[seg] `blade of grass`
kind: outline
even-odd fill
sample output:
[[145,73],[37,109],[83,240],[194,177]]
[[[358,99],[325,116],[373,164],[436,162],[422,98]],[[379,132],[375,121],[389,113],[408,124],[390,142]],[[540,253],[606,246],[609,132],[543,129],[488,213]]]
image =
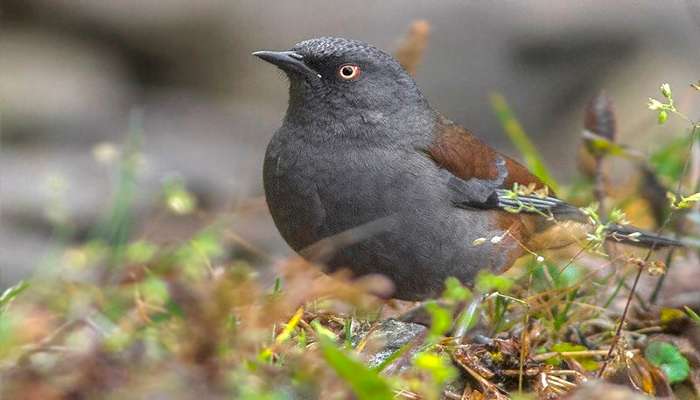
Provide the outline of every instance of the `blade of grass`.
[[379,372],[371,369],[363,363],[353,358],[336,346],[334,342],[324,335],[318,334],[319,343],[323,356],[339,377],[345,381],[351,388],[359,400],[390,400],[394,398],[391,388],[387,381],[379,375]]
[[700,325],[700,316],[693,310],[687,306],[684,306],[684,308],[687,314],[695,323]]
[[24,281],[20,281],[15,285],[8,288],[0,295],[0,316],[3,312],[16,297],[26,289],[29,287],[29,283]]
[[112,204],[107,214],[91,236],[102,239],[111,246],[110,264],[102,280],[108,278],[108,272],[122,263],[124,252],[133,224],[133,215],[132,208],[136,186],[137,161],[140,142],[143,135],[143,114],[140,109],[136,109],[131,112],[129,119],[129,130],[122,159],[119,166],[119,172],[115,186]]
[[278,344],[285,342],[286,340],[290,338],[294,330],[298,324],[304,312],[304,306],[298,308],[294,315],[289,320],[282,331],[275,339],[275,343]]
[[344,345],[346,349],[352,349],[352,334],[354,317],[350,316],[345,319],[345,320],[343,328],[344,328]]
[[381,372],[388,366],[401,357],[416,344],[412,341],[402,346],[391,354],[390,356],[385,359],[379,364],[372,369],[378,372]]
[[543,159],[508,105],[503,95],[499,93],[492,93],[490,96],[491,105],[505,132],[511,141],[523,157],[526,165],[532,172],[554,191],[558,191],[558,184],[542,160]]
[[469,330],[475,326],[477,321],[479,317],[478,310],[481,303],[481,299],[477,298],[470,303],[469,304],[458,317],[455,324],[454,333],[454,338],[460,338],[464,337]]

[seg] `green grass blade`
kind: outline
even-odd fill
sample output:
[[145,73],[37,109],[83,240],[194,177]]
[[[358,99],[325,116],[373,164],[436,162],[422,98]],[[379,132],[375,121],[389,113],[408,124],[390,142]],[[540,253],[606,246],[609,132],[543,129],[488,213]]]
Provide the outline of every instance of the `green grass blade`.
[[30,286],[28,285],[30,284],[24,281],[20,281],[15,285],[8,288],[0,295],[0,314],[2,314],[2,311],[21,293]]
[[328,363],[334,370],[340,378],[344,380],[352,389],[359,400],[393,400],[393,393],[391,388],[387,381],[376,371],[371,369],[363,363],[351,357],[340,349],[328,338],[323,335],[319,335],[319,342],[323,356]]
[[520,124],[504,98],[500,93],[494,93],[490,95],[491,105],[510,140],[521,154],[527,167],[539,178],[554,191],[558,191],[558,184],[542,160],[541,156],[532,142]]

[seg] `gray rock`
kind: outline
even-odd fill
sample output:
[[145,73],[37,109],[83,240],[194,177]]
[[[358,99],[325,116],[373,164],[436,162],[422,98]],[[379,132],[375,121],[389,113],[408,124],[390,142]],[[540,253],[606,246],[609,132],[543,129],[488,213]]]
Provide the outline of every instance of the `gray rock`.
[[[425,335],[427,331],[426,326],[408,322],[403,322],[392,319],[388,319],[381,322],[378,328],[371,333],[369,340],[376,341],[382,344],[381,348],[376,352],[370,355],[367,362],[372,367],[378,366],[386,360],[393,354],[407,344],[414,340],[418,341],[421,335]],[[367,332],[366,327],[358,332],[354,332],[352,340],[354,346],[363,339]],[[416,343],[416,346],[406,353],[403,358],[409,358],[419,347],[421,343]],[[395,367],[399,371],[407,365],[400,365]]]

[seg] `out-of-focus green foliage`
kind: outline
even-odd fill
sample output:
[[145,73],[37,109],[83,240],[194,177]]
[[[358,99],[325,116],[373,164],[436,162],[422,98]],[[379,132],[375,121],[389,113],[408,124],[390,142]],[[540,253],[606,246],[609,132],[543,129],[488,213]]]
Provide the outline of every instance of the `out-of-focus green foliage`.
[[504,294],[507,293],[513,284],[512,280],[506,277],[498,275],[485,271],[480,271],[476,278],[476,282],[475,286],[478,291],[482,293],[487,293],[492,291],[496,291]]
[[645,357],[654,365],[660,368],[665,373],[668,378],[670,383],[677,383],[682,382],[688,378],[690,369],[688,361],[681,353],[677,347],[670,343],[659,341],[651,341],[645,350]]
[[685,164],[683,157],[679,157],[687,150],[689,143],[690,137],[684,136],[669,141],[668,143],[654,151],[651,155],[649,161],[657,173],[672,182],[679,180]]
[[[552,346],[551,351],[558,353],[575,353],[577,352],[584,353],[588,350],[585,346],[578,344],[574,344],[567,342],[560,342]],[[572,358],[576,360],[588,371],[595,371],[600,367],[599,362],[596,361],[593,356],[587,355],[580,355],[582,356],[573,355]],[[549,358],[547,362],[551,365],[556,366],[560,365],[563,361],[561,356]]]
[[324,335],[320,335],[320,344],[324,358],[337,374],[352,387],[353,391],[359,400],[389,400],[393,399],[393,394],[390,386],[384,378],[380,376],[377,372],[369,368],[363,363],[346,354],[335,345],[335,343]]

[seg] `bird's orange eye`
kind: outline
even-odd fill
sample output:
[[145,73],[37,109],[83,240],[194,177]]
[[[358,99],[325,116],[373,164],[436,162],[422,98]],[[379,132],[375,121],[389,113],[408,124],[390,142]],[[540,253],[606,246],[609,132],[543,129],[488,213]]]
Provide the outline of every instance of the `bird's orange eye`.
[[360,75],[361,71],[359,66],[354,64],[344,64],[339,67],[337,71],[338,76],[342,79],[348,81],[352,80],[356,80]]

